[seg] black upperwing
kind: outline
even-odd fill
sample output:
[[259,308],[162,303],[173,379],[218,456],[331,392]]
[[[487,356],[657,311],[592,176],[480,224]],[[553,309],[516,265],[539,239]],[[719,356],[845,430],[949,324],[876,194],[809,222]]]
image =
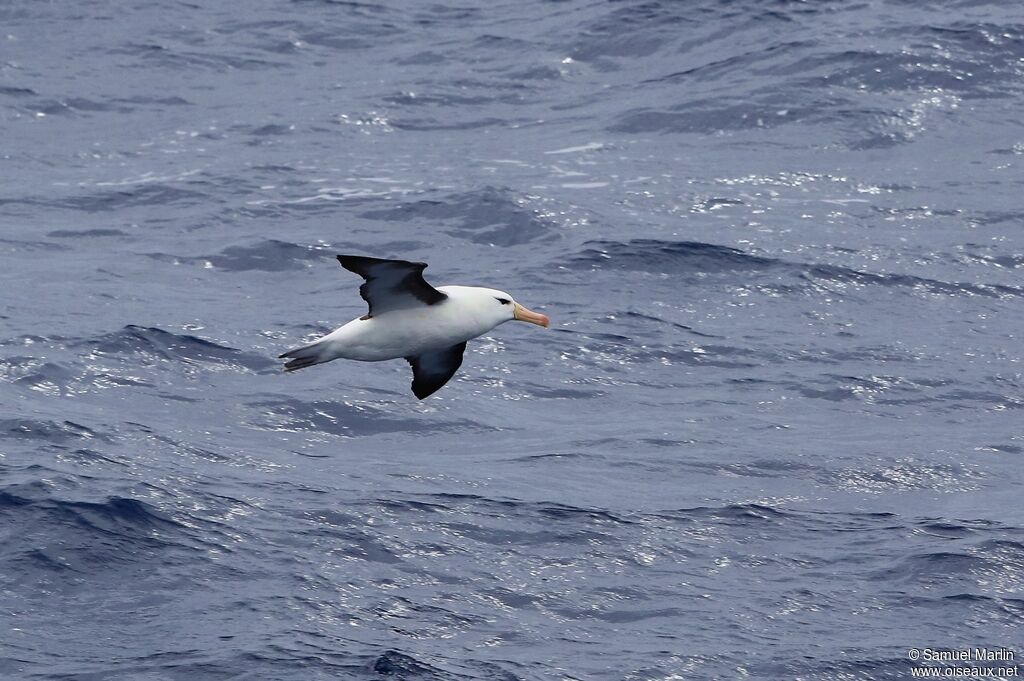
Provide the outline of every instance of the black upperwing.
[[366,282],[360,286],[360,295],[369,304],[369,316],[381,314],[387,311],[412,307],[437,304],[445,300],[447,296],[430,285],[423,277],[423,270],[427,267],[427,263],[385,259],[351,255],[338,255],[337,258],[343,267],[363,277]]

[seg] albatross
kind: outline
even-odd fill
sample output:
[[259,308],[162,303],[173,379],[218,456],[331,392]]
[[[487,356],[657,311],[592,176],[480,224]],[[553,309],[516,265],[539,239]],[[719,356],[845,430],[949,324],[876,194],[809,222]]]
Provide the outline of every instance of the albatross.
[[422,278],[426,263],[338,254],[337,259],[344,268],[361,276],[365,281],[358,290],[370,308],[366,315],[353,320],[311,343],[285,352],[279,358],[288,360],[283,369],[289,372],[341,358],[369,362],[404,358],[413,369],[412,393],[421,400],[434,393],[449,381],[461,365],[467,342],[508,321],[516,320],[549,327],[549,317],[532,311],[517,302],[506,292],[489,288],[457,285],[433,287]]

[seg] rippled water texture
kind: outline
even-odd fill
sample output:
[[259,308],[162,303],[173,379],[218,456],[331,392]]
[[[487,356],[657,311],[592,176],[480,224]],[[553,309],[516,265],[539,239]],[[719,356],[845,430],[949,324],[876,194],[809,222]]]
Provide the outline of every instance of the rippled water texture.
[[[1024,10],[1010,2],[589,1],[435,4],[412,2],[30,2],[0,3],[0,251],[3,255],[0,319],[0,678],[72,681],[412,679],[908,679],[908,648],[1021,647],[1024,620],[1022,162],[1024,151]],[[422,404],[411,396],[407,364],[339,362],[284,376],[275,355],[364,312],[356,278],[333,261],[337,252],[427,260],[429,281],[501,287],[553,319],[552,330],[509,324],[470,344],[460,376]]]

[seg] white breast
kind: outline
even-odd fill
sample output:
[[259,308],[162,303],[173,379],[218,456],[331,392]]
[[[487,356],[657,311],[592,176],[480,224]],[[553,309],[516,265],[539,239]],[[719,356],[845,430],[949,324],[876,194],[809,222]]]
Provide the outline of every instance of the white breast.
[[334,357],[365,361],[378,361],[418,355],[426,351],[447,348],[476,337],[491,330],[504,319],[495,319],[493,303],[483,305],[475,287],[448,286],[437,288],[449,298],[438,304],[389,311],[368,319],[355,319],[326,336],[321,340],[329,346]]

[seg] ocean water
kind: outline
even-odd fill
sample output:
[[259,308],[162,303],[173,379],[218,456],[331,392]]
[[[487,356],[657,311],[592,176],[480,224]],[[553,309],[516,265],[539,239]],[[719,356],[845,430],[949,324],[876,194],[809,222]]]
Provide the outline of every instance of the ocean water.
[[[1016,3],[967,0],[757,0],[446,2],[9,0],[0,5],[0,540],[0,679],[76,681],[287,680],[910,679],[910,648],[1007,647],[1024,656],[1024,281],[1024,10]],[[428,261],[428,281],[500,287],[553,319],[551,330],[511,323],[471,343],[458,377],[424,403],[411,396],[407,364],[337,362],[285,376],[276,355],[365,312],[357,277],[337,267],[336,252]]]

